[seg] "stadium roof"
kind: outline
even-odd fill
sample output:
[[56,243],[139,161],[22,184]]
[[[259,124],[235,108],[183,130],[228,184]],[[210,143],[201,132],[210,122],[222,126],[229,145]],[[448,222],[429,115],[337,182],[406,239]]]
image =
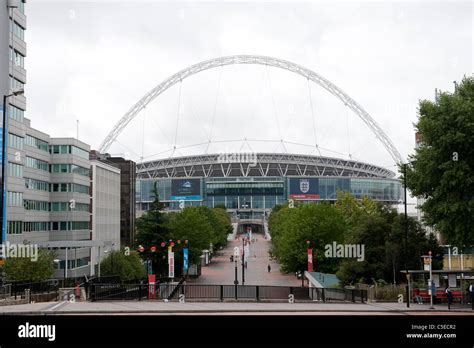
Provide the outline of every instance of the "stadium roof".
[[395,173],[385,168],[362,162],[328,157],[292,154],[270,153],[238,153],[234,154],[214,154],[196,155],[163,159],[145,162],[137,164],[137,176],[141,179],[147,179],[185,177],[268,177],[291,176],[318,176],[341,177],[376,178],[395,178]]

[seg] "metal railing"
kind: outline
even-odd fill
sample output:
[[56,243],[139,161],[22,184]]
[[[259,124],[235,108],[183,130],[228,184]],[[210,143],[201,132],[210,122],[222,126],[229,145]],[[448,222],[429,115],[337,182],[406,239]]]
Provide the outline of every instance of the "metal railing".
[[241,301],[283,301],[287,302],[290,298],[296,301],[347,302],[359,302],[363,303],[367,301],[367,290],[355,289],[330,289],[299,287],[275,286],[235,285],[211,285],[181,284],[180,286],[162,283],[162,284],[90,284],[89,299],[93,301],[122,300],[144,300],[148,299],[167,300],[171,301],[177,300],[183,295],[186,300],[207,301],[224,301],[228,300]]

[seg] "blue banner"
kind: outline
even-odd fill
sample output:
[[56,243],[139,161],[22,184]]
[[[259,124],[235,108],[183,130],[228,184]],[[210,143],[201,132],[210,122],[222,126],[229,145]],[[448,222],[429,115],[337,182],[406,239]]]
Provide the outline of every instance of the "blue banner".
[[188,271],[188,248],[184,248],[183,251],[183,271],[185,275]]

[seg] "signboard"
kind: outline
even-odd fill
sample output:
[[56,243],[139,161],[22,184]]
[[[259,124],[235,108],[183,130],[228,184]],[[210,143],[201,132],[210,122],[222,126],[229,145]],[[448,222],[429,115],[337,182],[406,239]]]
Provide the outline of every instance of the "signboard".
[[457,285],[456,274],[449,274],[448,277],[449,287],[455,288]]
[[148,282],[149,286],[148,291],[148,297],[149,299],[153,299],[156,298],[156,288],[155,284],[156,280],[156,275],[152,274],[149,274],[148,277]]
[[431,258],[429,257],[424,257],[424,269],[425,271],[429,271],[430,270]]
[[174,278],[174,252],[170,251],[168,252],[168,256],[169,274],[169,278]]
[[184,274],[187,274],[189,265],[188,261],[189,257],[188,248],[184,248],[183,251],[183,270]]
[[290,178],[289,198],[294,199],[320,199],[319,188],[319,179],[315,178]]
[[432,275],[433,281],[436,287],[440,287],[440,281],[439,274],[434,274]]
[[308,272],[313,272],[313,249],[309,248],[307,249],[308,259]]
[[171,187],[171,195],[170,200],[202,200],[201,191],[201,179],[173,179]]

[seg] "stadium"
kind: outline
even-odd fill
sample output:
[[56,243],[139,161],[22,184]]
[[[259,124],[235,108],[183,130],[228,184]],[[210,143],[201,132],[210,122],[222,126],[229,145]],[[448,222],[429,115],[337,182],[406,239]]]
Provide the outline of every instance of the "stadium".
[[401,186],[394,173],[384,168],[361,162],[328,157],[288,154],[257,153],[252,156],[240,156],[240,159],[255,157],[249,162],[223,161],[222,154],[179,157],[142,163],[137,169],[137,211],[146,211],[154,198],[153,189],[155,181],[160,199],[170,210],[179,209],[185,206],[197,206],[204,205],[209,207],[224,206],[231,212],[259,215],[271,209],[277,204],[287,203],[291,199],[305,202],[316,201],[335,201],[338,190],[350,192],[359,199],[365,196],[375,200],[396,205],[402,197]]
[[[306,112],[313,120],[295,122],[290,120],[287,124],[313,124],[314,134],[310,155],[288,150],[287,145],[302,141],[302,131],[295,132],[293,142],[287,142],[281,134],[273,142],[282,146],[284,151],[280,152],[248,146],[249,151],[226,151],[222,152],[222,145],[226,140],[212,139],[216,107],[219,93],[217,89],[209,137],[195,142],[203,148],[194,153],[177,155],[179,149],[189,149],[195,145],[184,144],[180,147],[178,143],[179,125],[186,124],[188,133],[180,138],[192,139],[197,133],[197,128],[206,122],[190,118],[187,122],[183,122],[184,113],[179,103],[174,125],[170,117],[161,118],[163,123],[155,123],[154,140],[158,129],[162,131],[162,138],[175,134],[174,140],[169,140],[169,150],[161,151],[158,159],[144,160],[143,151],[137,166],[136,199],[137,216],[149,209],[154,197],[153,189],[156,184],[160,199],[169,210],[177,210],[189,206],[225,206],[228,211],[242,218],[257,218],[265,216],[275,205],[286,203],[290,200],[305,202],[335,201],[338,191],[350,192],[357,198],[368,197],[374,200],[397,205],[403,197],[401,185],[394,172],[382,166],[371,164],[367,161],[355,160],[351,154],[346,158],[323,154],[316,138],[315,120],[310,82],[317,84],[326,92],[331,92],[343,109],[340,113],[332,106],[330,110],[333,124],[341,125],[335,118],[339,114],[350,111],[358,117],[365,130],[369,130],[379,144],[383,146],[395,165],[402,162],[399,152],[386,134],[370,115],[356,102],[338,87],[317,73],[303,66],[277,58],[261,56],[239,55],[215,58],[192,65],[170,76],[147,93],[120,119],[100,146],[100,153],[106,153],[129,123],[139,114],[150,113],[148,105],[160,95],[175,85],[179,86],[178,102],[184,99],[181,93],[183,79],[205,71],[214,69],[222,71],[222,67],[230,65],[262,66],[265,71],[268,66],[306,78],[311,113]],[[231,129],[233,134],[245,123],[255,125],[252,117],[246,120],[226,114],[226,119],[222,121],[226,129]],[[245,128],[257,134],[242,134],[242,146],[251,142],[270,144],[271,140],[258,140],[261,130],[255,126]],[[275,109],[273,123],[278,125],[277,132],[281,133],[273,94],[269,109]],[[141,148],[145,149],[145,136],[137,137],[135,132],[129,139],[143,141]],[[171,126],[165,132],[159,128],[168,121]],[[219,147],[212,150],[208,147],[213,143],[219,143]],[[332,138],[337,138],[333,130],[327,130]],[[237,120],[234,127],[224,123]],[[143,121],[143,133],[145,130],[145,115]],[[350,129],[353,134],[359,134],[356,130]],[[163,150],[164,145],[154,145]],[[207,85],[200,90],[209,90]],[[200,94],[201,100],[206,94]],[[366,143],[367,136],[361,142]]]

